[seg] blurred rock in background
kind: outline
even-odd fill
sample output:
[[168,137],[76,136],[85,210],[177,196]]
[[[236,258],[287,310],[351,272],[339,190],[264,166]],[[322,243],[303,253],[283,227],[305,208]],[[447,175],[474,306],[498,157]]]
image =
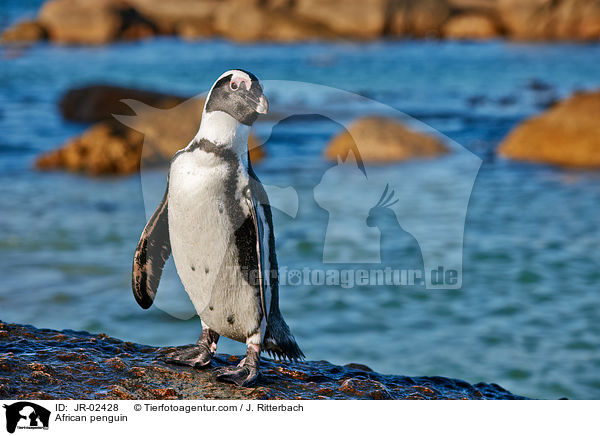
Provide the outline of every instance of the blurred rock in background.
[[433,157],[447,153],[448,149],[442,142],[435,138],[423,133],[412,131],[400,122],[394,119],[379,117],[362,117],[349,126],[348,130],[341,133],[332,139],[325,151],[326,158],[335,159],[339,157],[345,160],[349,151],[354,151],[363,161],[376,163],[401,161],[416,158],[422,158]]
[[188,98],[179,96],[150,91],[107,85],[92,85],[69,90],[61,99],[59,104],[63,117],[68,120],[84,122],[94,122],[113,118],[111,114],[120,114],[128,110],[128,106],[121,102],[121,100],[129,99],[138,101],[157,108],[168,109],[184,102]]
[[[60,148],[39,156],[35,164],[36,168],[45,170],[60,169],[92,175],[129,174],[138,171],[141,163],[149,166],[167,164],[178,149],[185,147],[194,136],[200,123],[204,103],[204,99],[198,98],[187,99],[183,97],[142,90],[102,85],[93,85],[68,91],[61,100],[60,107],[63,115],[66,119],[86,122],[98,122],[89,128],[80,136],[70,140]],[[250,157],[253,163],[259,162],[265,155],[263,148],[258,146],[254,137],[249,138]],[[116,120],[111,114],[127,114],[118,117],[120,121]],[[126,100],[126,104],[119,100]]]
[[178,35],[187,39],[221,37],[243,42],[258,41],[280,41],[285,42],[318,39],[336,39],[340,38],[360,40],[393,37],[481,39],[503,36],[521,40],[572,40],[577,41],[596,40],[600,38],[600,0],[369,0],[359,1],[333,0],[172,0],[167,2],[159,0],[49,0],[43,4],[35,22],[18,23],[4,32],[2,42],[27,42],[47,38],[54,42],[64,44],[104,44],[112,41],[144,38],[156,35]]
[[516,160],[550,164],[568,167],[593,168],[600,168],[600,91],[585,93],[577,93],[564,101],[560,102],[542,114],[531,118],[518,125],[503,141],[498,148],[498,153],[502,156]]

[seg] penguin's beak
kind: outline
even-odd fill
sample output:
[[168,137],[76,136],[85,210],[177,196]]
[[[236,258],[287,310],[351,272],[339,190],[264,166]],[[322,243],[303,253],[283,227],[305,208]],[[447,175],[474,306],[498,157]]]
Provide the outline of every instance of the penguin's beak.
[[259,99],[259,102],[257,107],[256,108],[256,112],[260,114],[267,114],[268,112],[268,102],[265,96],[261,95]]

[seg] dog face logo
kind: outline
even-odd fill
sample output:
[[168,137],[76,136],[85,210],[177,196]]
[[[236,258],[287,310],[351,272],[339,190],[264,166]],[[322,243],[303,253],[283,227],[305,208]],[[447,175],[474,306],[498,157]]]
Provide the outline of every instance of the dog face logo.
[[12,405],[4,405],[6,417],[6,428],[9,433],[14,433],[17,428],[22,429],[48,429],[50,415],[50,411],[34,403],[24,401],[11,404]]

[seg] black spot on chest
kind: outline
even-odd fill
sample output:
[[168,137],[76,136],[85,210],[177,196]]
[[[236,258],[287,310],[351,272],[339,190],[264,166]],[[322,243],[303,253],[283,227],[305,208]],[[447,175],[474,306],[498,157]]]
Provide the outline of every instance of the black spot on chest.
[[233,325],[235,322],[235,316],[232,314],[227,317],[227,322],[231,325]]

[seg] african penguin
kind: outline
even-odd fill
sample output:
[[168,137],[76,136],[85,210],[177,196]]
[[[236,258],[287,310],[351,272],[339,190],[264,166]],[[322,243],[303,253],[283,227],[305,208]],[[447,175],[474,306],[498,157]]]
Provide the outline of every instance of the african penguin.
[[132,273],[132,288],[137,302],[143,308],[149,308],[153,302],[165,262],[172,252],[179,276],[201,320],[202,333],[195,346],[168,356],[168,362],[199,367],[207,366],[215,352],[220,335],[246,343],[247,354],[237,367],[217,370],[217,378],[244,386],[254,383],[258,375],[260,350],[264,350],[275,356],[296,360],[304,357],[279,310],[278,269],[271,211],[265,190],[253,171],[248,155],[248,137],[251,126],[260,114],[267,114],[268,104],[257,77],[245,70],[229,70],[219,77],[207,95],[199,131],[188,146],[177,152],[171,161],[165,195],[145,227],[135,252]]

